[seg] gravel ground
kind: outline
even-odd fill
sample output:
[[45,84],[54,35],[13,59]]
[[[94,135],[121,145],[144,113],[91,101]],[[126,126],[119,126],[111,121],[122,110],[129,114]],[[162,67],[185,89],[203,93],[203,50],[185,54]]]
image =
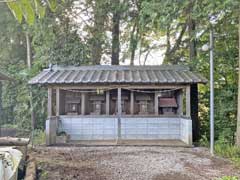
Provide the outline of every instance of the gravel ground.
[[197,180],[216,179],[223,176],[235,176],[240,177],[240,170],[234,167],[229,161],[219,158],[211,156],[205,148],[173,148],[152,146],[145,147],[123,146],[115,146],[105,147],[38,147],[30,153],[35,156],[39,167],[39,179],[64,180],[76,180],[80,179],[89,180],[99,180],[103,179],[116,180],[144,180],[148,179],[159,180]]

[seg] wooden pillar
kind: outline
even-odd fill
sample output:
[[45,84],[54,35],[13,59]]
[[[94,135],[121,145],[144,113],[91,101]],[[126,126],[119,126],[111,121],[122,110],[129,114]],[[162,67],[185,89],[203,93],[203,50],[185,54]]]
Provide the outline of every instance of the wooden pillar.
[[198,141],[200,138],[200,123],[198,117],[198,86],[197,84],[193,84],[192,86],[191,84],[191,115],[192,123],[192,127],[193,133],[192,131],[193,137],[193,141]]
[[86,94],[85,93],[81,93],[81,114],[84,115],[85,115],[86,101]]
[[159,115],[159,105],[158,92],[155,92],[154,97],[154,109],[155,115]]
[[110,113],[110,92],[108,89],[106,92],[106,115],[109,115]]
[[56,88],[56,116],[59,116],[60,114],[60,89],[58,88]]
[[181,116],[183,115],[183,91],[181,90],[179,90],[179,93],[177,95],[177,99],[178,107],[177,114]]
[[130,93],[130,111],[131,115],[134,115],[134,93],[132,90]]
[[49,119],[52,115],[52,100],[53,92],[52,88],[49,87],[48,90],[48,117]]
[[190,99],[191,94],[190,89],[190,85],[186,86],[186,115],[187,117],[191,117],[191,97]]
[[121,118],[122,110],[121,95],[121,88],[118,88],[118,95],[117,99],[118,113],[118,139],[121,139]]

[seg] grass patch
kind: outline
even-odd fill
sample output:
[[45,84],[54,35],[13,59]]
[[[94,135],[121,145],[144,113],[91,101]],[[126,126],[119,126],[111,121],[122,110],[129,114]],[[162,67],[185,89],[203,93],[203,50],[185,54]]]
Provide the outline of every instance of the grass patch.
[[239,178],[234,176],[225,176],[219,179],[217,180],[239,180]]
[[[235,146],[233,145],[218,143],[216,143],[215,146],[215,153],[220,156],[226,158],[227,158],[233,161],[235,165],[238,165],[236,166],[240,167],[240,147]],[[228,180],[227,178],[226,180]]]
[[45,133],[46,132],[40,129],[36,129],[35,131],[34,129],[33,140],[33,144],[36,145],[41,145],[45,144],[46,138]]

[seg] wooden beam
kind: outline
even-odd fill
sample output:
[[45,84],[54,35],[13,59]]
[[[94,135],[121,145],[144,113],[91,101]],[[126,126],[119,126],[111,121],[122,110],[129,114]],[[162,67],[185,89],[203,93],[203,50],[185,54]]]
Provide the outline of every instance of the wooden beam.
[[61,84],[63,85],[55,85],[49,87],[55,88],[59,88],[64,90],[65,89],[80,89],[84,90],[89,89],[94,90],[99,89],[120,88],[125,89],[123,88],[130,89],[173,89],[180,88],[178,89],[184,88],[187,86],[183,84],[172,84],[152,85],[146,85],[142,84],[136,85],[125,85],[113,84],[108,86],[104,85],[67,85]]
[[158,94],[159,93],[155,92],[154,97],[154,109],[155,115],[159,115],[159,103]]
[[86,94],[85,93],[81,93],[81,114],[84,115],[85,115],[86,101]]
[[60,114],[60,89],[58,88],[56,88],[56,116],[59,116]]
[[121,95],[121,88],[118,88],[118,96],[117,100],[118,112],[118,139],[121,139],[121,118],[122,110]]
[[66,95],[65,91],[60,89],[60,105],[59,109],[60,107],[59,114],[61,115],[65,114],[65,95]]
[[134,115],[134,93],[132,90],[130,93],[130,111],[131,115]]
[[190,96],[191,97],[190,93],[191,95],[190,90],[190,86],[186,86],[186,115],[187,117],[191,117],[191,101],[190,98],[191,100]]
[[109,115],[110,113],[110,91],[108,91],[110,90],[106,91],[106,115]]
[[184,91],[180,90],[179,91],[177,94],[177,101],[178,105],[177,114],[179,115],[183,115],[183,92]]
[[52,88],[48,88],[48,117],[51,117],[52,115],[52,98],[53,92]]

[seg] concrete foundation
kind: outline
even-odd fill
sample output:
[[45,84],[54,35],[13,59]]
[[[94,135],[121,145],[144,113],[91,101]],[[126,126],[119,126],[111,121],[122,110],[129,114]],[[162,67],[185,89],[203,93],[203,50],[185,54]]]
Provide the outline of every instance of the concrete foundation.
[[51,145],[56,144],[57,126],[58,120],[58,118],[56,117],[52,117],[46,120],[46,145]]
[[[121,140],[173,140],[178,140],[182,141],[188,145],[192,145],[192,121],[191,119],[176,117],[169,118],[165,117],[121,117]],[[66,132],[70,136],[70,140],[89,140],[93,141],[96,140],[116,140],[118,131],[117,132],[118,127],[117,118],[115,117],[95,117],[73,116],[60,116],[59,123],[59,130]],[[46,121],[46,125],[47,145],[55,144],[56,142],[57,120],[53,118]]]

